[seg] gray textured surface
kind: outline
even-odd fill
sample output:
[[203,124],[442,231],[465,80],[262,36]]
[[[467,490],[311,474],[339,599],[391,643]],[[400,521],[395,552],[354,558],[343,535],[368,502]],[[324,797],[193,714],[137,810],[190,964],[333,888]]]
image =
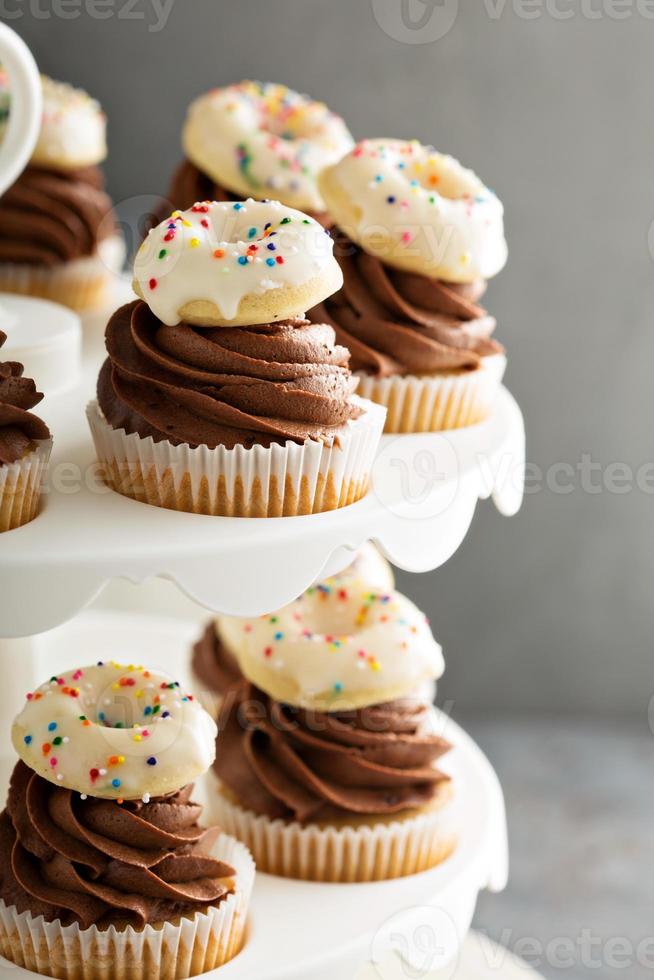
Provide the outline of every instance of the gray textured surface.
[[645,724],[615,724],[536,717],[492,719],[462,715],[462,719],[496,767],[506,794],[511,848],[511,875],[508,889],[501,895],[482,894],[475,925],[519,953],[550,980],[573,980],[647,980],[654,971],[654,929],[651,869],[654,865],[654,840],[651,829],[652,783],[652,735]]
[[[44,70],[87,87],[103,101],[110,118],[109,186],[118,201],[164,188],[179,154],[179,130],[187,102],[202,89],[246,76],[283,81],[321,97],[347,116],[356,135],[395,135],[431,141],[475,167],[506,203],[511,260],[489,291],[488,300],[510,352],[509,383],[526,411],[530,460],[545,469],[561,460],[574,465],[585,452],[604,465],[621,460],[635,467],[653,455],[648,403],[654,335],[651,329],[654,271],[646,239],[654,213],[651,55],[654,23],[636,14],[627,0],[625,21],[600,14],[609,0],[586,0],[584,17],[580,4],[559,0],[558,9],[573,11],[565,21],[530,5],[530,17],[517,15],[515,3],[462,1],[452,30],[435,44],[399,44],[378,27],[369,0],[251,0],[247,3],[176,0],[166,28],[149,33],[154,17],[151,0],[138,0],[131,12],[149,19],[39,19],[27,13],[14,24],[32,45]],[[443,571],[402,583],[430,613],[450,658],[446,693],[467,706],[508,706],[644,712],[652,690],[651,659],[652,497],[641,492],[588,494],[576,482],[572,493],[536,492],[517,519],[506,521],[484,506],[465,545]],[[124,12],[124,0],[109,8]]]

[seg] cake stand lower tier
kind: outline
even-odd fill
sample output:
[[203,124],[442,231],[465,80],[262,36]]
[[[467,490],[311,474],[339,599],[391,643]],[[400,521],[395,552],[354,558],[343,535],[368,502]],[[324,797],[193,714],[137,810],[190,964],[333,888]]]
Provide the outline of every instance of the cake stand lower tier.
[[[351,980],[367,965],[376,972],[360,973],[361,977],[385,980],[395,976],[464,978],[454,971],[474,913],[477,897],[481,889],[502,890],[506,884],[508,862],[504,801],[498,780],[486,757],[467,734],[445,714],[439,713],[440,731],[455,746],[443,761],[443,767],[453,775],[456,796],[442,817],[457,830],[459,844],[453,856],[437,868],[415,875],[386,882],[346,885],[309,883],[260,874],[256,879],[250,913],[248,939],[242,952],[230,963],[209,975],[212,980]],[[189,649],[198,632],[194,624],[171,618],[115,613],[86,612],[67,624],[33,639],[29,652],[33,672],[40,680],[58,671],[100,660],[142,663],[162,669],[188,684]],[[1,705],[3,723],[2,745],[9,746],[9,719],[18,711],[25,694],[22,678],[6,664]],[[25,980],[30,973],[0,961],[0,980],[17,980]],[[14,760],[8,753],[0,760],[2,784],[5,788]],[[198,781],[195,794],[200,798],[209,791],[209,782]],[[398,962],[403,972],[393,974]]]

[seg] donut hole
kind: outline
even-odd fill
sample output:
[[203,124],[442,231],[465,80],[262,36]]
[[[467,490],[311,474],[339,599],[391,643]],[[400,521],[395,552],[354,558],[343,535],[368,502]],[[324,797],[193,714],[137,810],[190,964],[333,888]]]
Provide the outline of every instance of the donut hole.
[[90,722],[107,729],[130,730],[141,729],[145,726],[151,725],[161,717],[166,710],[166,706],[155,686],[136,684],[136,679],[128,675],[120,678],[98,692],[97,699],[89,703],[89,699],[85,699],[84,707],[86,716]]
[[134,726],[142,723],[142,709],[137,709],[135,700],[128,695],[105,691],[101,693],[97,701],[92,705],[86,705],[86,715],[89,721],[99,725],[103,728],[134,728]]
[[278,112],[270,114],[262,112],[261,123],[261,128],[275,138],[288,142],[304,139],[310,139],[319,134],[319,127],[312,123],[310,114],[295,108],[289,108],[282,106]]
[[446,157],[432,157],[427,159],[423,166],[416,167],[413,177],[424,190],[437,193],[441,197],[451,200],[460,200],[472,198],[479,193],[479,187],[473,175],[467,172],[454,160]]
[[312,632],[317,636],[323,638],[329,635],[338,635],[339,637],[350,636],[356,632],[356,617],[343,611],[339,613],[334,606],[330,606],[330,608],[316,611],[312,618],[313,628]]

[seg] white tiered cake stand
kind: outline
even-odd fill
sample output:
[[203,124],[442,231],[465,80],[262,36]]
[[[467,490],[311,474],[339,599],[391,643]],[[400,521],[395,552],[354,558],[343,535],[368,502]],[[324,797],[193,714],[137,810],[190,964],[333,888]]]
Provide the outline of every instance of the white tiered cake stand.
[[[159,577],[174,581],[185,594],[210,609],[236,615],[253,615],[274,610],[296,596],[320,575],[344,568],[359,545],[371,538],[395,565],[420,572],[439,566],[456,550],[468,530],[478,499],[491,496],[502,513],[513,514],[521,504],[525,435],[520,410],[504,388],[493,417],[481,425],[441,435],[384,437],[375,468],[371,492],[365,500],[336,512],[299,518],[254,520],[215,518],[164,511],[126,499],[103,488],[95,473],[93,449],[84,414],[102,358],[105,313],[85,318],[83,358],[73,321],[37,338],[27,332],[11,337],[3,353],[24,362],[28,375],[56,380],[58,394],[49,394],[39,409],[56,437],[44,510],[32,524],[1,536],[0,547],[0,652],[13,653],[12,670],[0,694],[2,745],[8,745],[8,724],[25,692],[45,675],[96,658],[149,661],[183,679],[198,624],[178,618],[94,610],[73,617],[113,578],[143,582]],[[458,791],[448,815],[459,833],[459,846],[449,861],[430,871],[394,881],[359,885],[320,885],[258,875],[252,901],[248,942],[242,952],[215,975],[226,980],[373,980],[410,976],[446,980],[498,976],[508,980],[517,968],[509,954],[468,933],[479,890],[504,888],[508,865],[504,801],[496,775],[476,744],[450,719],[441,714],[442,731],[455,747],[447,761]],[[115,306],[131,298],[129,283],[116,281]],[[14,761],[5,756],[0,762],[5,779]],[[8,965],[0,968],[0,980],[8,980]]]
[[[359,545],[372,538],[393,563],[412,572],[435,569],[452,555],[466,536],[478,499],[492,496],[501,513],[516,513],[523,493],[524,431],[519,407],[503,388],[493,417],[481,425],[441,435],[384,437],[366,499],[333,513],[296,518],[257,520],[212,518],[164,511],[123,498],[101,486],[84,414],[102,358],[102,334],[107,312],[86,319],[84,353],[81,359],[79,319],[54,304],[2,297],[9,338],[2,355],[20,361],[49,396],[38,409],[54,432],[55,444],[43,510],[35,521],[0,537],[0,648],[6,667],[0,698],[0,777],[3,789],[15,760],[8,754],[10,722],[27,690],[54,671],[99,658],[149,661],[184,680],[196,626],[181,619],[94,611],[72,618],[113,578],[142,582],[158,577],[169,579],[199,604],[227,614],[254,615],[270,611],[293,599],[319,576],[345,568]],[[442,733],[455,745],[445,764],[455,778],[456,796],[446,818],[455,823],[460,842],[452,858],[431,871],[388,882],[352,885],[328,885],[286,880],[260,874],[255,883],[246,946],[231,963],[204,976],[209,980],[394,980],[411,976],[425,980],[508,980],[525,976],[526,967],[484,938],[468,932],[479,890],[504,888],[508,866],[504,802],[497,777],[480,749],[450,718],[440,714]],[[36,137],[37,70],[13,33],[0,24],[0,53],[17,83],[15,109],[25,94],[24,113],[14,112],[0,157],[0,194],[21,170]],[[0,980],[27,980],[35,975],[0,958]],[[129,285],[117,280],[115,305],[130,298]],[[22,149],[18,154],[19,116],[23,120]],[[32,93],[30,125],[27,98]]]
[[[183,680],[197,627],[191,620],[101,611],[78,612],[113,578],[142,582],[159,577],[174,581],[184,593],[209,609],[235,615],[254,615],[274,610],[296,596],[321,575],[344,568],[359,545],[371,538],[394,564],[414,572],[432,569],[446,561],[464,539],[479,499],[492,496],[500,512],[513,515],[521,504],[525,435],[520,410],[504,388],[493,417],[481,425],[441,435],[383,437],[368,498],[343,510],[306,517],[256,520],[217,518],[169,512],[137,503],[105,489],[96,476],[93,449],[84,414],[102,358],[106,312],[85,318],[83,356],[74,318],[43,330],[12,335],[2,353],[25,363],[26,373],[51,392],[38,409],[55,434],[55,446],[43,511],[33,523],[3,535],[0,544],[0,651],[14,657],[0,696],[0,745],[8,745],[9,722],[26,691],[46,675],[89,660],[112,658],[152,662]],[[395,881],[355,885],[320,885],[258,875],[252,901],[248,940],[241,954],[215,974],[215,980],[388,980],[409,976],[432,980],[464,980],[498,976],[508,980],[519,965],[480,937],[467,937],[479,890],[504,888],[508,865],[504,803],[497,776],[475,743],[450,719],[441,714],[442,731],[455,747],[447,762],[458,790],[449,814],[460,836],[454,856],[433,870]],[[114,305],[131,299],[129,284],[118,280]],[[29,972],[0,964],[0,980],[15,976]],[[8,776],[14,759],[0,757],[3,778]]]

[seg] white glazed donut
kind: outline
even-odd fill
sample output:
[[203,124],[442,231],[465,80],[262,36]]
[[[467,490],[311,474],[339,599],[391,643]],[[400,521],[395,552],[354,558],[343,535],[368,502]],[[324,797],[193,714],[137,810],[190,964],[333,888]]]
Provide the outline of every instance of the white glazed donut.
[[232,326],[264,323],[301,315],[342,286],[342,274],[333,253],[333,240],[319,223],[305,214],[274,201],[259,202],[249,199],[244,202],[202,202],[183,212],[177,211],[149,233],[137,254],[134,267],[134,288],[160,320],[171,326],[183,321],[201,326]]
[[82,90],[56,81],[42,75],[43,111],[40,134],[31,161],[34,165],[64,169],[73,169],[100,164],[105,159],[107,151],[106,142],[106,118],[98,102]]
[[[32,165],[59,170],[72,170],[101,163],[106,158],[106,117],[97,101],[82,90],[41,75],[43,108],[39,136],[30,161]],[[11,95],[7,72],[0,68],[0,140],[3,136],[11,106]]]
[[195,100],[190,106],[182,137],[185,154],[197,167],[219,184],[235,194],[260,198],[275,197],[294,207],[315,212],[325,211],[324,204],[316,183],[317,176],[324,167],[338,161],[353,145],[352,137],[341,117],[334,114],[322,103],[277,84],[244,81],[225,88],[213,90]]
[[219,618],[220,637],[235,655],[242,673],[254,684],[275,700],[318,711],[350,710],[410,695],[423,683],[441,676],[444,666],[441,648],[434,639],[424,614],[408,599],[396,591],[372,589],[362,577],[346,577],[343,581],[330,580],[310,588],[297,599],[276,613],[252,619]]
[[464,283],[492,277],[505,266],[508,249],[504,237],[502,204],[471,170],[467,170],[457,161],[415,141],[376,139],[362,141],[338,163],[322,172],[319,184],[330,212],[337,224],[363,249],[391,266],[450,282]]
[[12,729],[12,740],[15,750],[26,765],[45,779],[88,796],[110,799],[148,799],[177,791],[207,770],[215,758],[216,725],[199,703],[167,675],[140,667],[107,662],[56,675],[27,696],[27,703],[15,720]]

